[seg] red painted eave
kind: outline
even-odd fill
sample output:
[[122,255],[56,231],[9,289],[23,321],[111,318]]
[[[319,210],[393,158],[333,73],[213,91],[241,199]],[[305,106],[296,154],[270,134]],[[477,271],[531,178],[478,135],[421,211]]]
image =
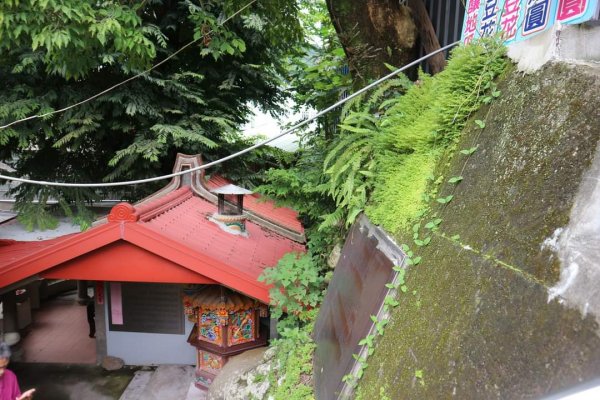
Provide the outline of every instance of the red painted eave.
[[84,232],[50,240],[37,242],[0,241],[0,288],[35,275],[52,278],[113,281],[164,282],[175,283],[218,283],[266,303],[269,303],[268,286],[256,280],[265,268],[272,266],[287,252],[304,252],[304,246],[247,220],[248,237],[238,236],[222,231],[216,224],[208,219],[214,205],[203,199],[192,195],[188,188],[183,188],[139,209],[125,203],[114,207],[109,218],[109,222]]

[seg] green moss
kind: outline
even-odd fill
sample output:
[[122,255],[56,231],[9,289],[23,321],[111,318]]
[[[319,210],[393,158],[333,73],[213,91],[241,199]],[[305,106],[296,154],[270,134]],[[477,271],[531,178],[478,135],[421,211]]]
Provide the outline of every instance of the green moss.
[[[552,65],[540,72],[526,77],[513,71],[498,87],[503,96],[468,119],[464,132],[456,144],[457,149],[479,146],[477,151],[468,157],[456,152],[442,156],[435,170],[436,176],[464,176],[460,184],[441,183],[438,196],[455,195],[447,206],[431,202],[432,213],[443,219],[438,232],[448,237],[459,233],[460,241],[453,242],[434,234],[430,245],[417,250],[423,261],[406,274],[407,294],[401,294],[385,334],[378,343],[357,392],[357,398],[378,399],[379,388],[386,384],[386,395],[393,399],[446,398],[476,399],[485,398],[536,398],[600,375],[600,343],[595,318],[564,307],[556,301],[548,302],[547,287],[557,281],[558,263],[555,254],[540,245],[555,231],[567,223],[581,177],[588,167],[600,140],[600,101],[597,96],[599,75],[587,68]],[[401,228],[395,237],[399,243],[411,243],[411,231]],[[424,370],[424,386],[415,379],[415,370]],[[485,130],[471,122],[476,119],[486,120]]]
[[[427,177],[431,174],[435,165],[435,159],[431,154],[415,153],[399,157],[398,163],[389,165],[382,169],[378,177],[382,181],[386,182],[386,186],[379,185],[374,191],[372,198],[373,203],[366,208],[366,212],[374,223],[382,226],[390,232],[396,232],[403,228],[408,228],[408,222],[415,220],[426,204],[422,194],[426,192],[428,181]],[[396,193],[396,196],[390,196],[390,193]]]
[[315,345],[310,335],[312,329],[312,325],[308,325],[303,328],[290,328],[280,332],[282,337],[275,342],[276,356],[278,367],[267,377],[271,384],[266,396],[271,397],[276,400],[307,400],[314,399],[314,392],[312,386],[312,356],[314,351]]
[[412,87],[387,110],[380,125],[381,131],[376,156],[377,161],[374,188],[366,213],[372,220],[394,233],[407,228],[424,208],[423,196],[426,192],[427,179],[431,174],[440,154],[458,140],[460,132],[470,114],[482,104],[485,93],[493,91],[492,79],[503,71],[506,65],[503,47],[494,42],[486,41],[474,46],[462,47],[454,51],[446,69],[434,77],[422,75],[419,84]]

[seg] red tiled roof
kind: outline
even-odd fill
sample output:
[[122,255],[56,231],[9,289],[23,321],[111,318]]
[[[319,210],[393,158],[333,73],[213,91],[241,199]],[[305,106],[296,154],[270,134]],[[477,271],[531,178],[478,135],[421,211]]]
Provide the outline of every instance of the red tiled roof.
[[[271,201],[260,200],[260,194],[244,195],[244,208],[249,210],[269,220],[296,232],[303,234],[304,230],[298,218],[298,213],[290,208],[284,207],[278,207]],[[208,190],[212,190],[231,183],[230,181],[218,175],[214,174],[210,178],[205,184]]]
[[[140,224],[160,234],[186,246],[196,251],[258,277],[264,268],[276,265],[277,261],[286,253],[291,251],[304,252],[304,247],[300,244],[268,230],[250,221],[246,221],[247,237],[232,234],[224,231],[208,219],[216,210],[213,204],[199,197],[192,195],[188,187],[184,187],[171,193],[172,198],[168,208],[161,200],[147,204],[140,210]],[[148,218],[144,213],[157,208],[165,207],[163,212]]]
[[[215,174],[206,182],[201,171],[194,171],[186,186],[177,175],[165,187],[134,206],[126,202],[114,206],[107,218],[97,222],[96,226],[84,232],[38,242],[0,241],[0,288],[36,275],[43,277],[90,280],[220,284],[267,303],[269,286],[256,280],[265,268],[274,266],[283,255],[289,252],[303,252],[303,229],[294,210],[258,200],[260,195],[245,195],[244,205],[249,219],[245,221],[247,236],[237,235],[222,230],[220,226],[208,219],[216,210],[216,197],[210,190],[229,184],[227,180]],[[178,154],[174,171],[201,166],[201,157]]]
[[43,250],[62,240],[68,236],[72,236],[72,234],[40,241],[19,241],[4,239],[0,239],[0,268],[10,263],[21,259],[29,255]]
[[[125,202],[113,207],[106,223],[94,227],[84,232],[38,242],[20,242],[6,241],[0,242],[0,288],[37,274],[53,278],[101,280],[127,280],[178,282],[187,283],[186,279],[199,279],[188,282],[218,283],[267,303],[269,286],[256,280],[264,269],[275,265],[282,256],[289,252],[304,252],[303,245],[251,221],[246,221],[247,237],[226,232],[208,218],[216,211],[215,205],[192,192],[190,187],[186,186],[135,207]],[[91,267],[96,268],[90,276]]]

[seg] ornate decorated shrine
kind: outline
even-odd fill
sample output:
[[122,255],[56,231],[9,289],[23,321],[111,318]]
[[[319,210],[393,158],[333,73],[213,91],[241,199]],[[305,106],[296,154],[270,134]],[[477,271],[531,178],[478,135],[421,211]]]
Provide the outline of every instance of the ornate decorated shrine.
[[227,361],[229,357],[252,348],[264,346],[267,342],[267,324],[261,324],[259,319],[268,317],[268,309],[266,305],[234,291],[219,285],[201,285],[193,289],[189,289],[183,299],[185,312],[189,320],[195,323],[194,327],[187,341],[196,348],[197,354],[196,377],[196,386],[202,389],[207,389]]

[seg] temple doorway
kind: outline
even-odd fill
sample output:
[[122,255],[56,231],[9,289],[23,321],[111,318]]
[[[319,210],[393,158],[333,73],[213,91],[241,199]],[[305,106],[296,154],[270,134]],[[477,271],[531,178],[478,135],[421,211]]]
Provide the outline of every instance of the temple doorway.
[[96,364],[96,338],[89,338],[89,325],[87,321],[86,306],[78,303],[77,298],[77,290],[71,290],[53,296],[40,302],[40,308],[32,311],[32,322],[27,328],[21,340],[20,347],[22,351],[22,357],[21,361],[35,363]]

